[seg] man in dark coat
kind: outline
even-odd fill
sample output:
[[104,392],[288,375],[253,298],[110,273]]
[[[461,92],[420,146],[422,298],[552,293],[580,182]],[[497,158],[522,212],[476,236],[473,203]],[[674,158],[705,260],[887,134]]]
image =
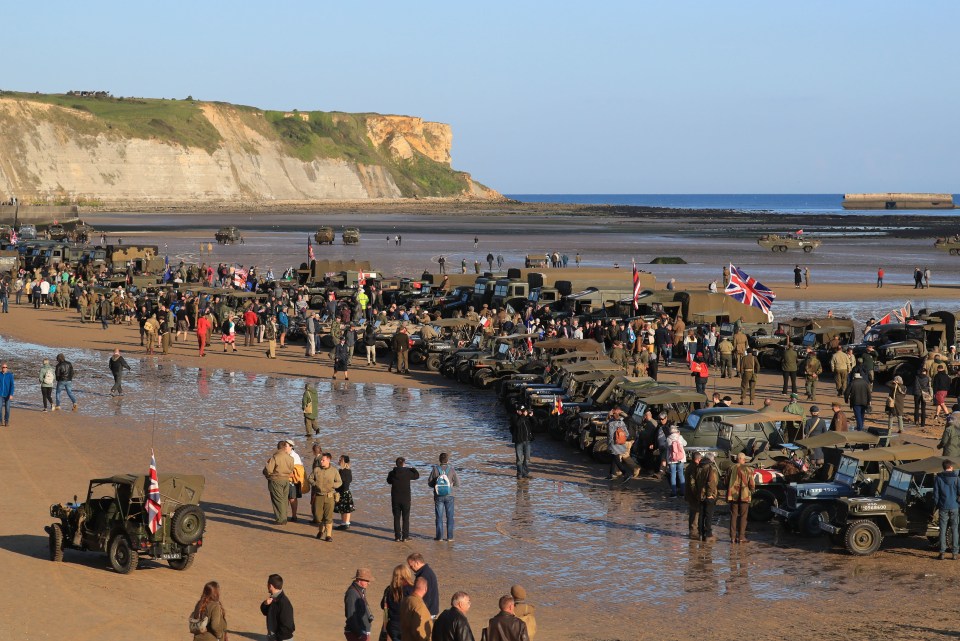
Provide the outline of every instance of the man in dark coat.
[[115,383],[111,389],[111,397],[115,394],[123,396],[122,381],[122,374],[124,369],[132,370],[121,354],[119,349],[115,349],[113,355],[109,361],[109,368],[112,374]]
[[436,574],[433,570],[425,561],[424,557],[419,553],[412,553],[407,558],[407,562],[408,566],[414,573],[416,579],[425,581],[427,588],[426,592],[422,597],[432,617],[436,618],[440,612],[439,584]]
[[844,398],[848,401],[854,413],[856,421],[856,430],[861,432],[864,428],[864,417],[870,406],[872,394],[869,383],[863,375],[858,372],[853,375],[853,379],[844,394]]
[[367,641],[371,633],[371,624],[374,618],[366,599],[366,590],[373,578],[370,570],[366,568],[361,568],[356,571],[355,578],[346,592],[344,597],[345,613],[345,622],[344,633],[346,641]]
[[499,601],[500,612],[488,621],[488,641],[529,641],[529,636],[525,623],[514,614],[515,603],[513,596],[502,596]]
[[285,641],[292,638],[295,628],[293,607],[283,590],[283,578],[277,574],[272,574],[268,579],[267,588],[270,595],[260,606],[261,612],[266,616],[267,632],[267,641]]
[[411,481],[420,478],[417,468],[405,467],[405,460],[402,456],[396,459],[396,467],[388,473],[387,483],[391,485],[391,504],[394,522],[395,541],[409,540],[409,518],[411,502]]
[[832,407],[834,413],[832,418],[830,427],[831,431],[844,432],[848,431],[848,420],[839,402],[833,402]]
[[396,356],[398,373],[408,373],[408,357],[410,348],[409,341],[409,336],[405,327],[401,327],[394,336],[392,342],[392,347]]
[[458,591],[452,596],[450,608],[442,612],[435,621],[432,634],[432,641],[474,641],[474,637],[468,621],[465,615],[469,611],[471,604],[470,597],[466,592]]
[[519,414],[511,427],[511,433],[512,439],[515,449],[517,470],[515,475],[518,479],[530,477],[529,468],[531,449],[531,444],[534,439],[532,428],[532,411],[521,405]]

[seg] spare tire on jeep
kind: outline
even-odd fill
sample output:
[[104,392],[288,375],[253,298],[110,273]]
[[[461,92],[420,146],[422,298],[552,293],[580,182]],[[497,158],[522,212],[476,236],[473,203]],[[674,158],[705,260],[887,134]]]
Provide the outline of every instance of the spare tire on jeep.
[[192,545],[201,539],[205,526],[205,516],[201,508],[196,505],[181,505],[174,513],[171,520],[171,535],[176,542],[182,545]]

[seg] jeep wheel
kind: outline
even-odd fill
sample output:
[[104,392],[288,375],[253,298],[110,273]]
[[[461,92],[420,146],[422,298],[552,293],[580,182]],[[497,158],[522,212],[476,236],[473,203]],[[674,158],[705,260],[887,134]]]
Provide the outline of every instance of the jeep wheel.
[[137,551],[132,549],[126,537],[122,534],[114,537],[110,543],[108,553],[111,566],[117,572],[121,574],[128,574],[137,568],[139,560],[139,555]]
[[200,539],[203,533],[205,526],[205,516],[201,508],[196,505],[181,505],[174,513],[171,520],[171,533],[173,540],[182,545],[192,545]]
[[477,387],[481,389],[488,389],[493,383],[495,379],[492,370],[486,369],[482,369],[474,374],[472,383]]
[[778,501],[775,495],[768,490],[760,489],[753,493],[750,507],[748,513],[748,520],[758,522],[768,522],[773,518],[774,514],[772,508],[778,505]]
[[457,368],[457,380],[461,383],[467,385],[471,385],[472,374],[471,369],[469,364],[465,364]]
[[195,554],[186,554],[180,559],[169,559],[168,563],[172,569],[182,571],[191,567],[194,561]]
[[806,506],[802,510],[798,518],[797,529],[801,535],[811,537],[820,536],[823,532],[820,528],[820,522],[829,523],[832,521],[835,510],[833,506],[814,503]]
[[879,548],[882,542],[883,536],[879,528],[874,522],[867,520],[860,520],[854,522],[848,527],[844,537],[845,546],[849,553],[860,556],[868,556],[874,554]]
[[58,562],[63,562],[63,536],[61,524],[54,522],[47,530],[49,534],[49,557],[51,561]]
[[430,371],[438,371],[440,367],[440,357],[436,355],[430,355],[425,362],[426,368]]

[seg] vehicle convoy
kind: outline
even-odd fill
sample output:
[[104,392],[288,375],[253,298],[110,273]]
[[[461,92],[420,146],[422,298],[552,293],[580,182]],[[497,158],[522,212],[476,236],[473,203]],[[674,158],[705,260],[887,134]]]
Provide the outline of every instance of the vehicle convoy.
[[335,238],[335,233],[333,228],[329,226],[321,226],[314,235],[314,240],[319,245],[326,244],[333,245]]
[[346,245],[357,245],[360,241],[360,230],[355,227],[349,227],[343,230],[342,236],[343,244]]
[[50,515],[60,520],[44,528],[49,535],[49,558],[56,562],[63,561],[65,549],[106,553],[112,568],[119,573],[126,574],[136,569],[141,557],[166,560],[173,569],[184,570],[191,566],[200,547],[205,526],[205,515],[199,504],[205,481],[202,475],[158,474],[161,503],[162,524],[154,534],[149,530],[146,505],[149,485],[149,476],[126,474],[90,480],[86,501],[79,503],[55,504],[50,507]]
[[838,499],[836,512],[830,522],[821,522],[820,528],[829,534],[833,542],[844,546],[850,554],[861,556],[871,555],[879,549],[885,536],[923,536],[932,541],[939,537],[938,511],[933,501],[933,486],[937,474],[942,471],[945,457],[934,456],[895,467],[891,474],[890,479],[880,497],[851,497]]
[[838,508],[838,500],[844,497],[863,496],[876,496],[883,488],[889,479],[892,467],[898,464],[923,459],[934,455],[936,451],[913,443],[893,446],[843,452],[831,480],[819,482],[792,483],[786,487],[786,500],[782,505],[773,507],[773,512],[788,526],[803,534],[811,536],[820,534],[820,523],[831,521]]
[[876,377],[881,383],[900,375],[908,388],[912,385],[916,375],[930,352],[936,348],[940,354],[947,354],[949,346],[954,345],[956,337],[956,317],[953,313],[945,311],[938,311],[927,314],[922,314],[904,323],[891,323],[874,326],[864,337],[861,343],[853,346],[855,356],[860,357],[870,345],[876,349],[875,364]]
[[237,242],[243,244],[243,238],[239,229],[234,226],[226,226],[220,228],[215,235],[215,239],[219,245],[233,244]]
[[806,238],[801,234],[789,234],[785,235],[775,234],[765,234],[758,239],[758,243],[762,248],[770,249],[775,252],[785,252],[789,249],[803,250],[806,253],[810,253],[821,245],[822,241],[818,239],[810,239]]

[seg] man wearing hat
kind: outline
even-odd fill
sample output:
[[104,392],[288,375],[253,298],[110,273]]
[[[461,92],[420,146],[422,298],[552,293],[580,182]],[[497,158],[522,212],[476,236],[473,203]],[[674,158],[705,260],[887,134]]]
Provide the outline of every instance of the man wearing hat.
[[[810,415],[803,427],[803,438],[809,438],[827,432],[826,422],[820,416],[820,408],[815,405],[810,407]],[[824,461],[824,454],[822,448],[814,448],[809,455],[814,465],[818,467],[822,465]]]
[[853,379],[844,394],[844,399],[848,401],[853,411],[856,422],[856,430],[861,432],[864,428],[864,419],[871,402],[872,394],[869,383],[859,372],[853,373]]
[[798,398],[798,394],[794,392],[790,394],[790,403],[783,407],[784,412],[793,414],[799,417],[799,421],[786,423],[784,427],[786,437],[788,442],[792,442],[800,438],[800,434],[803,423],[806,419],[806,412],[802,405],[799,404]]
[[739,367],[739,371],[741,379],[741,399],[739,404],[743,406],[745,398],[749,398],[749,404],[753,406],[757,379],[757,375],[760,370],[760,364],[755,354],[755,350],[751,350],[740,360]]
[[535,607],[527,602],[527,594],[524,588],[520,585],[513,585],[510,590],[511,595],[514,599],[514,615],[526,623],[528,635],[531,640],[535,637],[536,630]]
[[344,597],[345,613],[346,618],[344,632],[346,641],[369,641],[371,633],[371,625],[374,618],[367,601],[366,590],[373,579],[371,570],[367,568],[360,568],[356,570],[355,578],[347,590]]
[[267,462],[263,470],[263,474],[267,479],[276,525],[283,525],[287,524],[289,485],[294,472],[294,459],[290,454],[294,445],[292,441],[287,438],[278,442],[277,449]]

